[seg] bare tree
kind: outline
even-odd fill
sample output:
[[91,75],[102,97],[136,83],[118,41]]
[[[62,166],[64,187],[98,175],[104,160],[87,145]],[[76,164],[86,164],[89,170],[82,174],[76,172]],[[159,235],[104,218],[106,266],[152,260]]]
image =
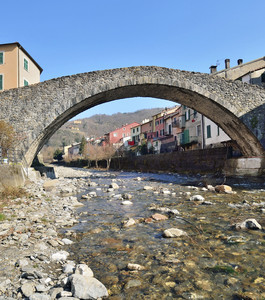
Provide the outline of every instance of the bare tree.
[[3,120],[0,120],[0,146],[2,151],[2,155],[5,156],[7,155],[8,150],[14,146],[16,142],[16,133],[13,127],[8,123]]
[[116,151],[116,149],[112,146],[114,145],[107,145],[102,147],[102,159],[106,160],[107,166],[107,170],[109,170],[110,165],[112,157],[115,155]]
[[102,151],[101,147],[95,144],[96,145],[91,144],[87,144],[85,147],[84,151],[84,155],[91,161],[95,161],[95,165],[97,169],[98,167],[98,161],[102,159]]

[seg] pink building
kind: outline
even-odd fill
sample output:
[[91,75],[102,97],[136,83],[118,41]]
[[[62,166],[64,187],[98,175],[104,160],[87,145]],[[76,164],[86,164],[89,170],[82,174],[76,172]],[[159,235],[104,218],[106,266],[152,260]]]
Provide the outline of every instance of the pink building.
[[130,139],[131,135],[131,128],[141,124],[134,122],[133,123],[124,125],[120,128],[117,129],[113,131],[108,134],[108,140],[110,144],[113,144],[118,146],[123,144],[124,142],[125,141]]

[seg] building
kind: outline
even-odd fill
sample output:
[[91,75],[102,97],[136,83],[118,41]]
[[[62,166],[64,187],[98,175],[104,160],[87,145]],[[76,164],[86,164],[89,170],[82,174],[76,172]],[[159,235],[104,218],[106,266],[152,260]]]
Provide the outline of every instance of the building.
[[202,115],[200,114],[195,110],[183,105],[181,108],[180,127],[184,130],[180,133],[179,134],[180,146],[185,150],[201,149],[203,148],[203,144]]
[[115,130],[109,133],[108,134],[108,143],[118,148],[119,147],[123,145],[124,145],[125,142],[131,139],[131,128],[137,126],[141,125],[140,124],[136,122],[132,122],[134,123],[123,125],[122,127]]
[[21,87],[40,82],[40,75],[43,70],[38,64],[22,46],[17,42],[14,43],[0,44],[0,91],[6,90],[8,89]]
[[237,65],[233,67],[230,67],[230,59],[226,59],[225,62],[225,69],[220,71],[217,71],[217,66],[210,66],[211,74],[226,78],[232,80],[240,80],[240,81],[252,84],[260,85],[264,87],[265,87],[265,57],[261,57],[261,58],[245,63],[244,64],[242,59],[238,59],[237,61]]
[[204,139],[205,147],[203,148],[209,148],[222,146],[225,142],[227,142],[231,140],[230,138],[219,126],[209,119],[205,117],[204,118]]
[[180,124],[179,119],[181,116],[181,106],[175,106],[173,110],[166,114],[164,116],[165,129],[164,136],[161,140],[161,148],[160,152],[171,152],[177,150],[178,146],[180,145],[180,141],[178,137],[182,131],[181,127],[180,129]]
[[135,146],[136,145],[140,142],[141,129],[141,125],[139,124],[131,128],[131,140]]

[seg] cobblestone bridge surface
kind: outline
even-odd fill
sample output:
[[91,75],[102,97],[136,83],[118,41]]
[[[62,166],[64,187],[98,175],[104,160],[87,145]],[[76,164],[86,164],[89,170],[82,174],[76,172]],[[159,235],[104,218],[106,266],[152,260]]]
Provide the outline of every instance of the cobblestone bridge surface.
[[[133,67],[92,72],[57,78],[26,87],[5,91],[0,94],[0,101],[1,105],[0,118],[10,122],[23,138],[20,147],[26,158],[28,164],[31,164],[34,157],[54,132],[70,119],[81,112],[99,104],[118,99],[134,97],[151,97],[174,101],[195,109],[217,123],[230,137],[237,142],[243,154],[247,156],[264,156],[264,150],[258,138],[253,133],[242,121],[243,120],[247,125],[252,124],[246,116],[257,109],[264,107],[265,99],[265,90],[257,86],[232,81],[202,73],[197,73],[159,67]],[[257,116],[263,115],[255,114],[255,124]]]

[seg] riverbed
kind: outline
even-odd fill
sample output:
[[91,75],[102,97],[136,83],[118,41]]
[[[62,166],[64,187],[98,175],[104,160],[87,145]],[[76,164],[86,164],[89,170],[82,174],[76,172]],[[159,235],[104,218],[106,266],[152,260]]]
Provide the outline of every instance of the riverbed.
[[55,166],[57,179],[53,180],[43,177],[28,183],[24,192],[14,199],[9,198],[0,204],[0,299],[60,300],[101,298],[120,299],[265,299],[264,233],[265,219],[265,183],[260,179],[251,180],[242,178],[229,181],[225,178],[171,174],[148,174],[128,172],[107,172],[95,170],[59,167]]
[[[232,193],[219,193],[205,188],[206,179],[199,176],[192,177],[173,174],[146,174],[123,172],[109,172],[89,171],[88,184],[82,186],[77,196],[84,206],[77,209],[78,224],[61,232],[66,235],[68,231],[77,233],[77,240],[70,248],[70,257],[76,261],[86,263],[93,269],[96,276],[109,290],[109,299],[265,299],[265,275],[264,250],[265,240],[264,230],[234,229],[233,225],[248,219],[255,219],[264,229],[265,223],[265,187],[263,181],[249,184],[247,180],[236,180],[232,185]],[[178,237],[168,238],[164,237],[164,230],[176,227],[186,233]],[[193,201],[192,196],[203,197]],[[218,179],[211,179],[211,183],[218,182]],[[131,267],[127,264],[135,264],[139,267]]]

